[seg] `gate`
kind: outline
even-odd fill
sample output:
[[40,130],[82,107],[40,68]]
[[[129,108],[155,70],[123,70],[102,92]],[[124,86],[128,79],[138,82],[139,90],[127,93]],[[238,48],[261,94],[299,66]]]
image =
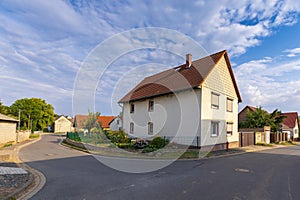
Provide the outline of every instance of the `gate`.
[[255,132],[240,132],[239,135],[239,142],[240,147],[243,147],[253,145],[255,144]]

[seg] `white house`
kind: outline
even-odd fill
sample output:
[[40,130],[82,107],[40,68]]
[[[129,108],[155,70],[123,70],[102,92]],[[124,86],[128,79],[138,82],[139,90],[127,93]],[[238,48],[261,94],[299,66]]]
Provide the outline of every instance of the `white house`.
[[287,113],[282,113],[281,115],[285,116],[284,120],[282,124],[282,132],[287,133],[288,133],[288,139],[294,140],[298,140],[299,134],[299,130],[298,113],[296,112],[291,112]]
[[241,98],[228,56],[225,50],[194,61],[192,61],[192,54],[187,54],[185,64],[179,66],[148,77],[143,80],[120,100],[119,103],[123,103],[123,128],[125,132],[134,137],[152,137],[156,135],[168,137],[173,142],[204,147],[224,148],[228,141],[230,147],[235,147],[239,145],[238,124],[238,103],[241,102]]
[[73,131],[72,122],[72,118],[69,118],[62,115],[63,116],[60,116],[55,120],[54,125],[54,133],[64,133],[68,132]]
[[110,127],[110,130],[117,131],[122,130],[122,118],[121,116],[117,116],[109,123]]

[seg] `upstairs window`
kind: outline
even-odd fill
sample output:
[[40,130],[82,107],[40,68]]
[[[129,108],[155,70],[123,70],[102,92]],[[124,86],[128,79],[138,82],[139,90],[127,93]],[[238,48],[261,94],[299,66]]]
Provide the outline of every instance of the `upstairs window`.
[[232,135],[233,133],[233,123],[231,122],[227,122],[227,135]]
[[226,108],[227,112],[233,112],[233,99],[227,98],[226,103]]
[[130,105],[130,113],[134,113],[135,107],[133,103],[131,104]]
[[149,135],[153,135],[153,124],[154,123],[150,122],[148,124],[148,133]]
[[211,107],[214,109],[219,109],[219,97],[220,95],[216,93],[212,92],[211,95]]
[[148,111],[151,112],[154,110],[154,101],[153,100],[149,100],[148,105]]
[[130,125],[130,133],[133,134],[134,132],[134,123],[131,122]]
[[214,137],[218,136],[219,134],[219,122],[215,121],[212,121],[211,124],[211,136]]

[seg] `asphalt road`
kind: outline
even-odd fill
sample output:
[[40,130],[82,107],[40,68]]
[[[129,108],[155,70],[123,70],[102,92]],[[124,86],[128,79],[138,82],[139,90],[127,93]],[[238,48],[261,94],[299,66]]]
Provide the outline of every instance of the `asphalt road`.
[[81,200],[98,199],[136,199],[140,200],[155,199],[231,199],[235,200],[244,199],[277,199],[279,200],[300,199],[300,175],[299,171],[300,163],[300,146],[293,146],[277,149],[268,150],[258,153],[249,153],[219,158],[207,159],[196,161],[178,161],[167,167],[154,172],[141,174],[131,174],[117,171],[102,164],[93,157],[81,152],[63,147],[58,144],[59,138],[53,135],[44,135],[40,141],[22,149],[20,152],[21,159],[31,166],[40,171],[46,176],[47,181],[43,189],[35,195],[32,199],[54,199],[58,200],[63,199]]

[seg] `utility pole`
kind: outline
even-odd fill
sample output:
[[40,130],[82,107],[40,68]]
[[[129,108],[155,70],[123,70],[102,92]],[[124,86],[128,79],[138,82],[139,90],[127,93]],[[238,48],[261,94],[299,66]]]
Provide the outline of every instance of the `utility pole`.
[[19,117],[18,127],[17,140],[16,142],[18,143],[19,142],[19,138],[20,126],[20,117],[21,111],[19,108],[18,119]]

